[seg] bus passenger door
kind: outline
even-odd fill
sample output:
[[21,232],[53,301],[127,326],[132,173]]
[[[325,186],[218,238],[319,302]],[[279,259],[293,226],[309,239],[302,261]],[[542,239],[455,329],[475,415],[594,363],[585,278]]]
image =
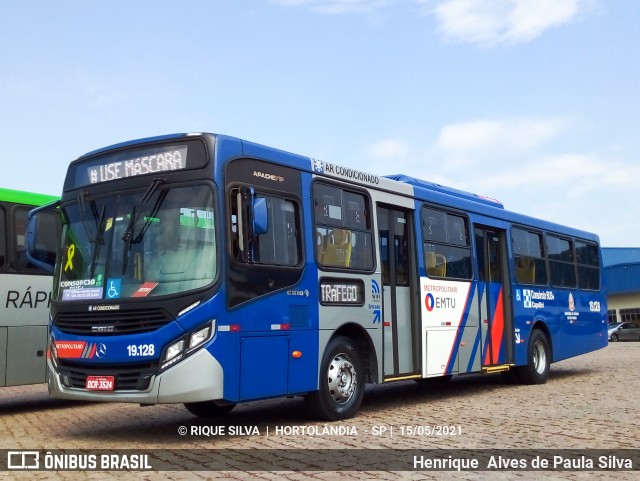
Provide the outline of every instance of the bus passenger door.
[[481,340],[482,344],[482,367],[503,365],[513,361],[511,308],[509,303],[510,295],[510,287],[507,258],[506,231],[495,228],[485,227],[479,227],[475,225],[476,258],[478,265],[478,274],[479,278],[478,287],[480,303]]
[[384,376],[386,380],[419,373],[419,336],[416,331],[418,327],[411,294],[417,279],[415,260],[415,236],[412,219],[409,211],[397,210],[389,206],[378,206],[377,214],[383,290]]

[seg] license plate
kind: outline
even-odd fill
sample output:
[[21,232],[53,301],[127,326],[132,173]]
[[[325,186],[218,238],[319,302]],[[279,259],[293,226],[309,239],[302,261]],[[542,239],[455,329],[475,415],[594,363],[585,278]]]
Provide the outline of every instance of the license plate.
[[114,391],[114,376],[87,376],[86,381],[86,390],[109,391]]

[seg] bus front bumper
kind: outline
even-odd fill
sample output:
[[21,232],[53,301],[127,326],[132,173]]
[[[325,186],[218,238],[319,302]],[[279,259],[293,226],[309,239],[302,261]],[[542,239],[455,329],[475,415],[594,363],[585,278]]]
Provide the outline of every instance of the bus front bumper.
[[85,389],[67,387],[62,384],[60,377],[51,360],[48,360],[47,382],[50,395],[56,398],[76,400],[113,402],[127,402],[145,404],[174,403],[185,403],[215,400],[221,400],[223,396],[223,370],[221,365],[206,349],[202,349],[171,368],[152,378],[148,389],[144,391],[132,390],[104,391],[93,391]]

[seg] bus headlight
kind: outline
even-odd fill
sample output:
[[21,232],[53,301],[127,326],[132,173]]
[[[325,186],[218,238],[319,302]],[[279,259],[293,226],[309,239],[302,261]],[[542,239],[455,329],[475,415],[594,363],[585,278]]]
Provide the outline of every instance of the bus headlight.
[[168,347],[165,356],[164,361],[167,362],[175,358],[180,355],[184,351],[185,339],[181,339]]
[[173,365],[194,352],[212,338],[215,328],[215,319],[205,325],[190,333],[186,334],[167,346],[161,359],[160,367],[160,371],[164,370]]
[[210,324],[203,328],[195,332],[190,336],[189,345],[189,350],[193,349],[204,343],[206,341],[211,337],[212,325]]

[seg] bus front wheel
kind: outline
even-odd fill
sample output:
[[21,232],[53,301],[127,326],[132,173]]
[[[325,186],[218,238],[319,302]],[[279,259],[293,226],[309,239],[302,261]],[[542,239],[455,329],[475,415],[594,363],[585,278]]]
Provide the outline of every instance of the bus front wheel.
[[235,405],[233,404],[218,404],[213,401],[205,401],[201,402],[185,403],[184,406],[189,412],[199,417],[208,418],[223,416],[231,412]]
[[524,384],[542,384],[547,381],[551,362],[551,354],[548,340],[545,334],[540,329],[534,329],[531,333],[529,340],[527,354],[527,365],[517,367],[517,376]]
[[319,389],[305,397],[306,402],[315,416],[322,420],[333,421],[346,419],[355,416],[362,402],[365,386],[364,375],[360,353],[351,339],[341,336],[337,336],[330,341],[324,353],[320,369]]

